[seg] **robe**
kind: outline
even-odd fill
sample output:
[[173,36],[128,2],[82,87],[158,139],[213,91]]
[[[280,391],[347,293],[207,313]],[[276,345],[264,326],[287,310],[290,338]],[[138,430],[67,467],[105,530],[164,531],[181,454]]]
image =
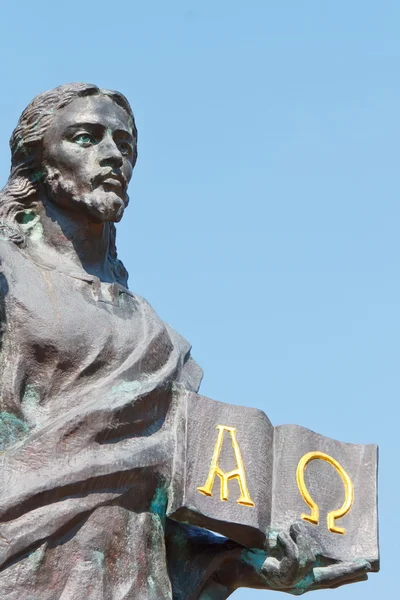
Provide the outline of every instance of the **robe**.
[[174,597],[167,566],[165,544],[165,513],[170,494],[177,430],[181,425],[180,397],[187,390],[197,391],[203,373],[191,357],[189,344],[158,317],[147,302],[119,284],[108,284],[91,275],[62,273],[35,263],[26,251],[4,238],[0,243],[1,338],[0,359],[1,409],[0,416],[0,456],[2,477],[0,488],[0,597],[9,600],[158,600]]

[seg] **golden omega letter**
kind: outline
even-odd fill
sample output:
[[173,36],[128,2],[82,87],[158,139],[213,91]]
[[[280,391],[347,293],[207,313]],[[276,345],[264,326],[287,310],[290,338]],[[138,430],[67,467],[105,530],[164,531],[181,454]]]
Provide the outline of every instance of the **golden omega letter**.
[[302,514],[301,518],[314,524],[318,524],[319,520],[319,508],[310,495],[305,484],[304,475],[305,469],[309,462],[315,459],[324,460],[333,466],[339,474],[344,484],[345,498],[343,505],[338,509],[330,512],[327,517],[327,525],[330,532],[341,534],[346,534],[346,529],[335,526],[335,520],[345,516],[350,510],[354,501],[354,486],[348,474],[338,462],[330,456],[321,452],[314,451],[304,455],[299,462],[296,473],[298,486],[301,494],[304,500],[311,509],[311,515]]
[[[206,482],[203,487],[197,487],[198,491],[207,496],[212,496],[212,491],[216,475],[220,478],[221,486],[221,501],[226,501],[229,497],[229,493],[228,484],[230,480],[237,479],[239,484],[241,494],[236,503],[246,506],[254,507],[254,503],[250,496],[247,485],[243,461],[239,445],[237,441],[236,432],[236,428],[221,425],[217,425],[218,432],[218,438],[214,450],[210,470]],[[225,431],[230,435],[236,463],[236,468],[229,472],[225,472],[219,467],[218,462],[221,452],[223,444]]]

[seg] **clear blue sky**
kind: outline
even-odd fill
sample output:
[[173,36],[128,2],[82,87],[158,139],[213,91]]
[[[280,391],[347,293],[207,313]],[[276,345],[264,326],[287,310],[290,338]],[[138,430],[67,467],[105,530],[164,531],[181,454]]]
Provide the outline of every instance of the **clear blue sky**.
[[[86,81],[122,91],[133,104],[139,131],[139,158],[131,187],[131,205],[119,229],[118,250],[130,273],[130,288],[149,299],[161,316],[192,342],[194,355],[205,371],[202,393],[223,401],[263,408],[274,424],[295,422],[337,439],[359,443],[377,442],[380,446],[380,507],[382,571],[364,583],[314,595],[346,600],[396,599],[400,531],[399,432],[400,247],[399,240],[400,40],[400,3],[396,1],[238,0],[159,0],[106,2],[102,0],[36,1],[3,2],[1,15],[0,178],[5,183],[9,167],[8,138],[22,109],[36,93],[69,81]],[[271,597],[275,592],[237,591],[235,600]]]

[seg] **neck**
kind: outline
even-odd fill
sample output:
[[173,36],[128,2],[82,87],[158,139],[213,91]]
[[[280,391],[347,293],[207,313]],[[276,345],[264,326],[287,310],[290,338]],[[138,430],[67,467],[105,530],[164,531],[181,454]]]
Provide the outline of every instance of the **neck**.
[[27,245],[32,257],[42,264],[66,272],[75,272],[80,271],[99,277],[102,281],[115,282],[115,276],[112,272],[108,258],[110,233],[110,223],[93,223],[86,216],[55,204],[46,197],[41,197],[37,205],[37,218],[24,226],[27,239]]

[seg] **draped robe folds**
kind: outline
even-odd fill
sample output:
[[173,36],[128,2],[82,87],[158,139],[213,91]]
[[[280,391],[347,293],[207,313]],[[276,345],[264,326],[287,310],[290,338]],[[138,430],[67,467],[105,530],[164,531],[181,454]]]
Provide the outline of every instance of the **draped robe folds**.
[[173,598],[165,556],[165,511],[168,500],[180,406],[179,398],[187,389],[197,391],[203,373],[190,356],[190,346],[185,340],[159,319],[147,302],[119,285],[102,283],[95,277],[83,274],[65,274],[34,263],[26,252],[6,239],[0,242],[1,331],[0,374],[1,396],[0,431],[0,453],[2,480],[0,489],[0,598],[11,600],[116,600]]

